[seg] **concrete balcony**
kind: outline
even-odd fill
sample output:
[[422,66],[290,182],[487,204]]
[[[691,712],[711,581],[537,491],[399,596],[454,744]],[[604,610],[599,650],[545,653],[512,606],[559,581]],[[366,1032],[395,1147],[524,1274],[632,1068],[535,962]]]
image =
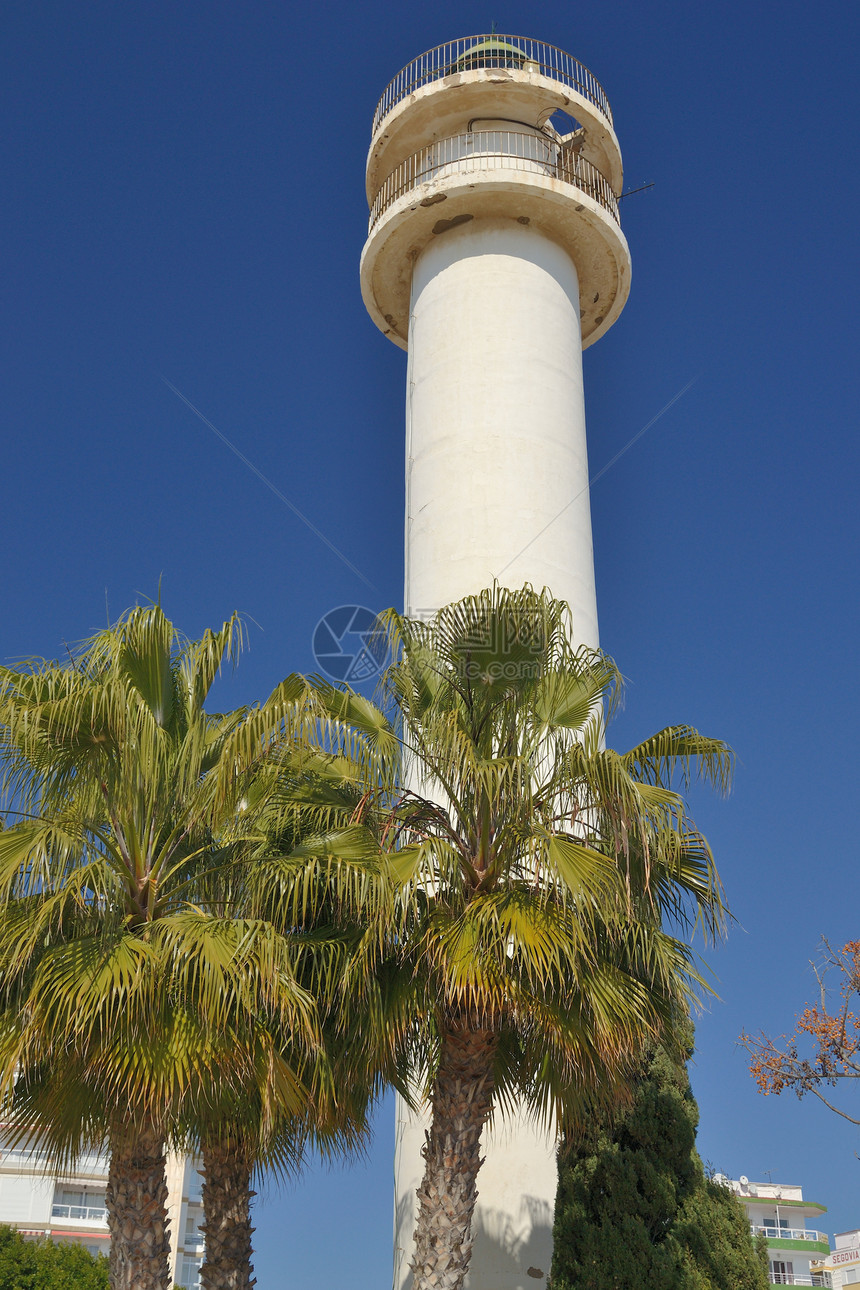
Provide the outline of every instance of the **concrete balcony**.
[[810,1228],[789,1228],[755,1224],[751,1224],[752,1235],[763,1235],[771,1242],[780,1243],[785,1241],[824,1244],[829,1248],[829,1239],[827,1234]]
[[516,71],[556,81],[591,103],[612,127],[612,113],[604,90],[592,73],[577,60],[559,48],[530,38],[492,33],[462,38],[437,46],[414,59],[395,76],[383,92],[374,114],[372,130],[374,134],[396,106],[425,86],[452,77],[479,70],[498,71]]
[[52,1226],[56,1226],[57,1220],[76,1225],[83,1223],[97,1227],[107,1227],[108,1221],[108,1214],[106,1208],[74,1205],[54,1204],[51,1212]]
[[531,132],[496,129],[467,132],[434,142],[402,161],[385,180],[371,202],[369,233],[394,203],[407,194],[413,194],[416,204],[427,207],[446,201],[448,188],[456,188],[465,182],[471,186],[504,172],[513,182],[524,177],[539,177],[558,181],[595,201],[620,224],[617,197],[605,176],[564,139],[536,129]]
[[497,115],[486,118],[498,128],[471,129],[436,139],[404,157],[371,191],[369,233],[362,257],[361,280],[364,303],[377,326],[403,349],[407,344],[413,267],[426,246],[449,230],[472,221],[507,219],[532,228],[565,249],[576,265],[579,280],[581,341],[584,349],[604,334],[619,316],[630,289],[630,253],[620,226],[616,191],[604,173],[579,150],[576,136],[560,136],[550,128],[505,129]]
[[818,1274],[813,1276],[788,1273],[770,1273],[770,1284],[775,1285],[780,1284],[810,1286],[827,1287],[831,1285],[830,1280],[825,1278],[824,1274]]
[[622,168],[620,148],[614,131],[610,106],[603,88],[589,70],[566,52],[530,38],[492,34],[462,38],[425,52],[401,70],[384,91],[374,115],[367,169],[367,192],[369,205],[387,174],[423,144],[450,136],[480,120],[504,120],[542,129],[563,119],[578,126],[583,154],[607,178],[615,193],[621,192]]

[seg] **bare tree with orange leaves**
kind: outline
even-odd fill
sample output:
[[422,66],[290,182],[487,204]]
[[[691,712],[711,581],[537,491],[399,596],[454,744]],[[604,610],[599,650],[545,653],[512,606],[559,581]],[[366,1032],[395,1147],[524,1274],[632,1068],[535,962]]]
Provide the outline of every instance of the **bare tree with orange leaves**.
[[[860,1125],[860,1117],[836,1105],[822,1092],[822,1088],[838,1087],[843,1081],[860,1079],[860,1016],[851,1008],[852,1000],[860,997],[860,941],[850,941],[838,952],[824,941],[825,956],[823,965],[814,967],[820,994],[818,1005],[807,1005],[798,1019],[794,1032],[774,1040],[763,1034],[753,1036],[743,1033],[739,1039],[750,1055],[750,1070],[764,1096],[790,1090],[800,1098],[811,1092],[830,1109],[853,1124]],[[826,977],[834,968],[840,973],[841,980],[838,992],[828,991]]]

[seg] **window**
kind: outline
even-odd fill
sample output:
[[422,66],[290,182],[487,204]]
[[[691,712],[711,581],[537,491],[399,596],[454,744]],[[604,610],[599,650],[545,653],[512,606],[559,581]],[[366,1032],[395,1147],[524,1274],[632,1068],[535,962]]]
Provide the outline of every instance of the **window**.
[[52,1217],[103,1223],[107,1223],[107,1212],[105,1206],[105,1188],[93,1188],[69,1186],[58,1186],[55,1191],[52,1213]]
[[186,1223],[183,1243],[186,1247],[195,1248],[201,1247],[205,1244],[204,1233],[198,1228],[196,1217],[189,1217]]
[[521,68],[526,60],[523,52],[504,41],[484,41],[462,55],[454,66],[456,70],[465,71],[483,68]]
[[784,1217],[771,1216],[761,1219],[761,1229],[768,1238],[779,1238],[780,1235],[787,1235],[792,1230],[790,1226],[790,1220]]
[[181,1265],[181,1276],[179,1284],[184,1290],[198,1290],[200,1283],[200,1269],[202,1265],[202,1260],[189,1257],[183,1257]]

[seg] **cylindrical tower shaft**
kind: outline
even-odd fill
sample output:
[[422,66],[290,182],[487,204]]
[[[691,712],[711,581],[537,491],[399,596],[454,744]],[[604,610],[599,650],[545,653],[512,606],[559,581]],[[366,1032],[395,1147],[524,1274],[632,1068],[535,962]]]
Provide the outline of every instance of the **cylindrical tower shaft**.
[[568,252],[543,234],[509,219],[467,221],[425,247],[414,268],[409,328],[409,363],[407,379],[406,612],[422,615],[491,584],[548,586],[571,605],[577,640],[596,646],[597,630],[584,413],[578,275]]

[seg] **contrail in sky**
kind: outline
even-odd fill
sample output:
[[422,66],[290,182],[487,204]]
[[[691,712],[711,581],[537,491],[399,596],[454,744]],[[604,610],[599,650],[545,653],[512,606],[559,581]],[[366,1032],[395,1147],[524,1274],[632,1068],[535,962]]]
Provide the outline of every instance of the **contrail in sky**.
[[343,564],[347,567],[369,588],[374,591],[379,590],[362,572],[260,469],[242,453],[234,443],[220,430],[176,387],[162,375],[163,382],[243,463],[265,486],[289,508],[322,543],[332,551]]
[[700,378],[701,373],[695,376],[670,399],[647,424],[638,431],[588,482],[537,534],[504,566],[496,576],[500,578],[520,556],[532,546],[556,521],[563,514],[617,462]]

